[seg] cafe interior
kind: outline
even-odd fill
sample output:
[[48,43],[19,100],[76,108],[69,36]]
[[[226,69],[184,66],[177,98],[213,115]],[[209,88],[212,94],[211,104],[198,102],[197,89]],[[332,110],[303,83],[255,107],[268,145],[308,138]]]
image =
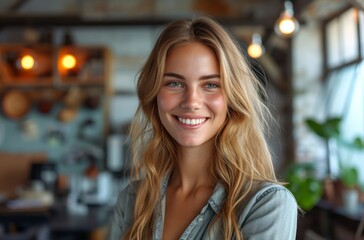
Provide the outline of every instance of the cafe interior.
[[223,25],[235,38],[256,76],[263,82],[268,95],[267,105],[274,119],[266,136],[272,153],[276,175],[292,193],[301,209],[298,218],[296,239],[309,240],[334,239],[364,239],[364,34],[364,0],[176,0],[0,0],[0,239],[29,240],[107,239],[109,223],[118,194],[130,180],[130,143],[128,135],[129,125],[138,106],[136,87],[138,73],[163,26],[173,20],[203,15],[211,16]]

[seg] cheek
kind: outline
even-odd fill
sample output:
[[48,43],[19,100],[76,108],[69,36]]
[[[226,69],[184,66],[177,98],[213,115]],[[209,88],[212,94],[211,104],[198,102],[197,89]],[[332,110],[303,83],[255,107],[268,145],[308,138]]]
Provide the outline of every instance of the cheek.
[[216,96],[212,97],[208,100],[210,107],[216,114],[224,115],[226,118],[227,112],[227,102],[225,98],[221,95],[220,96]]
[[170,94],[163,93],[163,91],[161,91],[157,96],[157,100],[158,112],[161,119],[163,119],[165,113],[173,108],[173,98],[171,98]]
[[159,94],[158,92],[157,99],[157,103],[159,114],[162,110],[162,113],[166,108],[168,104],[168,100],[165,95],[161,91]]

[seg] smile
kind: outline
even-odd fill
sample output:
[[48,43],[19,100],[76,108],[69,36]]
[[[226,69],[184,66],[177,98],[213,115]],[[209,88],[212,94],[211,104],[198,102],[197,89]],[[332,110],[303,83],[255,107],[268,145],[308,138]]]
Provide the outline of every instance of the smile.
[[188,125],[197,125],[202,123],[206,121],[206,118],[200,118],[196,119],[184,118],[178,117],[177,119],[182,123]]

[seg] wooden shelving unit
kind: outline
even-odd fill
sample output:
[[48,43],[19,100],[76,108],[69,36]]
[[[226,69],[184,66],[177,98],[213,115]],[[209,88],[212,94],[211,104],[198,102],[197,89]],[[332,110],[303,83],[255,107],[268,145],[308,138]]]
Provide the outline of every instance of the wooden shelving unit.
[[[37,45],[27,46],[23,44],[5,44],[0,46],[0,102],[8,92],[17,92],[25,96],[30,105],[37,106],[39,102],[45,100],[54,103],[66,105],[66,99],[74,89],[78,89],[79,95],[84,97],[86,103],[86,97],[92,95],[97,96],[100,102],[102,111],[103,125],[103,136],[99,136],[105,141],[108,132],[109,114],[109,105],[111,93],[110,80],[111,60],[109,50],[102,46],[69,46]],[[74,68],[68,69],[63,68],[60,62],[62,57],[67,54],[72,54],[76,59],[76,63]],[[27,54],[33,56],[34,60],[34,64],[33,68],[26,70],[20,66],[21,57]],[[88,107],[83,104],[74,108],[79,108]],[[19,120],[23,117],[21,117],[12,120]],[[17,106],[16,102],[11,106]],[[4,113],[6,118],[8,116]]]
[[[48,45],[34,45],[30,46],[18,45],[0,45],[0,83],[3,88],[40,88],[44,87],[57,88],[68,88],[73,86],[86,87],[103,87],[107,85],[109,81],[110,59],[109,54],[107,49],[103,47],[93,46],[65,46],[55,47]],[[70,69],[65,69],[61,63],[61,58],[67,54],[72,54],[75,58],[75,66]],[[34,66],[30,69],[23,69],[20,65],[21,57],[28,54],[32,56],[34,60]]]

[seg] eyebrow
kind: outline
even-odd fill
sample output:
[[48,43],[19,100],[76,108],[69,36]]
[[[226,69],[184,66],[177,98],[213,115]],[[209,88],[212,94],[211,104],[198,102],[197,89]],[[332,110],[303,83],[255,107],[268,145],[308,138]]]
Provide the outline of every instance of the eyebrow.
[[[168,72],[164,74],[164,77],[168,77],[166,76],[177,78],[183,80],[185,80],[185,77],[179,74],[171,72]],[[218,74],[211,74],[209,75],[205,75],[200,77],[199,79],[202,80],[206,80],[214,78],[220,78],[220,75]]]

